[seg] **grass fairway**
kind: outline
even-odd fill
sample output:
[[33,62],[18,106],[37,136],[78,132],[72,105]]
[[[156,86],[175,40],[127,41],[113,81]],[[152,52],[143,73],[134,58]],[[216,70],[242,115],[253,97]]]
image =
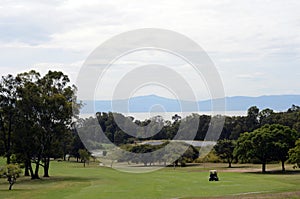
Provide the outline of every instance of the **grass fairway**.
[[[208,168],[198,167],[176,168],[178,169],[167,168],[155,172],[139,174],[124,173],[108,168],[99,167],[93,164],[83,169],[82,164],[65,162],[52,162],[51,165],[50,175],[53,175],[49,179],[31,180],[27,178],[21,177],[14,186],[12,191],[7,190],[8,184],[4,179],[0,179],[0,198],[44,199],[57,198],[68,198],[72,199],[93,198],[117,199],[122,198],[183,198],[222,197],[234,196],[239,198],[253,196],[285,198],[295,198],[299,197],[300,183],[300,173],[282,174],[265,174],[251,173],[229,172],[220,172],[219,176],[222,181],[216,182],[208,182]],[[293,192],[292,194],[283,196],[279,194],[285,192]]]

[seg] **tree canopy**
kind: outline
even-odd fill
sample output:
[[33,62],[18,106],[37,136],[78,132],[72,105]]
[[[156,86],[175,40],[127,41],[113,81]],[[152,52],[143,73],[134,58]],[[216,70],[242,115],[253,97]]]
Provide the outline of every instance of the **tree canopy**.
[[261,162],[262,166],[262,172],[266,172],[266,165],[268,161],[275,160],[280,160],[282,163],[282,170],[285,170],[284,166],[284,162],[288,159],[288,151],[293,145],[293,143],[298,136],[296,131],[289,128],[289,127],[277,124],[270,125],[265,125],[262,127],[257,129],[252,132],[246,132],[242,134],[237,141],[237,146],[235,149],[235,154],[240,158],[244,160],[257,158]]
[[[49,177],[50,158],[60,156],[63,146],[62,142],[67,139],[70,132],[70,127],[72,122],[73,110],[80,106],[77,104],[75,95],[76,87],[68,84],[70,83],[69,78],[61,72],[54,71],[50,71],[42,77],[37,71],[31,71],[19,74],[15,77],[11,75],[2,78],[0,82],[0,96],[1,100],[0,107],[0,126],[1,140],[4,144],[4,153],[7,159],[9,165],[12,152],[19,157],[19,161],[24,162],[26,169],[25,174],[29,173],[33,179],[39,178],[39,168],[41,165],[44,169],[44,177]],[[33,170],[32,164],[35,164],[35,170]]]

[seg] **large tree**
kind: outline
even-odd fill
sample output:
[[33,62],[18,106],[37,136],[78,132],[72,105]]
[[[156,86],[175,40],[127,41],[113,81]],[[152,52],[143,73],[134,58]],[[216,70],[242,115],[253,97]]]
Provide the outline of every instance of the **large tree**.
[[3,149],[2,149],[6,158],[7,164],[10,164],[10,159],[12,152],[12,139],[16,121],[15,120],[16,112],[17,92],[17,88],[16,84],[15,77],[11,75],[7,75],[9,76],[3,76],[0,80],[0,133]]
[[273,137],[269,130],[269,125],[267,125],[255,130],[251,132],[250,133],[246,132],[242,134],[241,135],[237,141],[237,146],[235,149],[235,154],[240,158],[245,160],[250,159],[256,158],[257,159],[261,162],[262,166],[262,173],[266,172],[266,166],[267,162],[271,160],[273,156],[274,152]]
[[49,177],[49,170],[50,158],[54,156],[57,152],[57,148],[59,148],[59,142],[64,139],[65,135],[71,127],[73,112],[73,100],[74,94],[76,87],[68,85],[70,81],[68,77],[61,72],[54,71],[49,71],[46,75],[37,82],[41,90],[41,99],[37,102],[41,104],[40,109],[40,115],[39,120],[42,132],[40,139],[41,143],[43,147],[42,162],[44,163],[44,177]]
[[[32,179],[39,178],[39,169],[42,165],[44,169],[44,176],[48,178],[49,174],[50,158],[55,158],[63,154],[65,140],[69,135],[72,119],[74,107],[79,107],[74,98],[76,87],[69,85],[69,78],[61,72],[50,71],[43,77],[35,71],[18,74],[16,77],[8,76],[1,85],[1,125],[2,142],[6,143],[5,144],[6,157],[10,156],[6,154],[11,154],[11,146],[15,147],[13,152],[25,162],[25,175],[31,174]],[[8,144],[12,143],[10,131],[14,133],[13,140],[15,144]],[[35,167],[30,166],[33,162]],[[71,106],[75,103],[75,106]]]
[[[41,101],[41,89],[37,83],[37,81],[41,78],[40,74],[35,71],[31,71],[23,73],[17,75],[16,80],[18,83],[18,100],[17,104],[16,109],[18,113],[18,122],[16,130],[14,139],[15,141],[14,150],[16,154],[21,154],[18,156],[23,157],[25,168],[25,175],[30,174],[32,179],[39,179],[39,170],[41,163],[43,148],[44,148],[40,141],[40,138],[43,131],[42,130],[39,119],[40,117]],[[32,166],[32,162],[36,166],[34,167]]]
[[257,129],[252,132],[248,133],[248,132],[242,134],[237,141],[237,147],[235,148],[235,152],[238,157],[244,159],[252,159],[257,158],[262,164],[262,172],[266,172],[266,165],[268,161],[273,160],[278,160],[282,162],[282,170],[285,170],[284,166],[284,162],[288,159],[288,151],[293,145],[297,137],[297,131],[293,130],[288,127],[277,124],[270,125],[265,125],[262,127]]

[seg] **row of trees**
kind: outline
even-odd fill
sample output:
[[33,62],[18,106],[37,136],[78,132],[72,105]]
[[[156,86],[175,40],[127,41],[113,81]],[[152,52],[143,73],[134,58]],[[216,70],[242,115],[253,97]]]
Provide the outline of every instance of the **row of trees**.
[[282,165],[282,171],[285,171],[285,163],[290,157],[296,159],[296,153],[297,148],[293,148],[296,141],[300,136],[299,132],[286,126],[275,124],[270,125],[268,124],[251,132],[246,132],[241,134],[237,141],[225,139],[218,141],[214,148],[216,154],[221,158],[228,162],[230,167],[233,160],[238,159],[243,162],[250,162],[254,160],[259,161],[262,165],[262,172],[266,172],[266,166],[267,162],[274,161],[281,161]]
[[[190,139],[204,140],[211,123],[212,116],[193,114],[182,120],[179,115],[175,115],[172,117],[173,121],[163,120],[163,117],[158,116],[142,121],[136,120],[132,117],[125,117],[124,115],[115,113],[106,113],[97,113],[96,118],[92,118],[81,119],[79,122],[83,132],[89,137],[94,138],[90,140],[93,142],[99,133],[99,129],[94,126],[100,126],[107,138],[116,145],[120,145],[129,143],[133,143],[137,141],[150,140],[171,140],[177,135],[181,123],[198,118],[199,120],[198,128],[195,136]],[[275,112],[270,109],[259,110],[256,106],[250,107],[246,116],[234,116],[232,117],[226,116],[224,126],[219,139],[224,139],[237,140],[243,132],[251,132],[267,124],[278,124],[290,127],[290,128],[300,132],[300,107],[294,105],[285,112]],[[188,133],[195,131],[194,125],[184,125],[184,130],[187,134],[182,137],[189,137]],[[130,133],[137,135],[136,137],[124,132],[124,129],[130,130]],[[147,133],[151,135],[144,138],[138,135],[144,135]],[[132,123],[139,127],[142,128],[133,128]],[[120,120],[124,128],[120,128]],[[217,118],[221,116],[213,116]],[[116,122],[116,117],[118,122]]]
[[[261,162],[263,166],[263,171],[265,171],[265,166],[267,162],[277,160],[282,162],[282,170],[285,170],[284,163],[289,158],[288,151],[295,145],[295,141],[299,136],[300,107],[294,105],[285,112],[280,112],[276,113],[270,109],[265,109],[261,111],[255,106],[249,108],[247,116],[242,116],[226,117],[224,126],[220,138],[220,143],[215,148],[216,153],[222,158],[226,159],[230,163],[238,158],[242,162]],[[182,122],[186,122],[186,120],[181,120],[181,116],[173,115],[173,122],[169,121],[165,121],[159,116],[149,119],[143,121],[135,120],[131,117],[126,117],[121,114],[109,113],[98,113],[96,118],[88,118],[81,121],[81,127],[84,127],[82,132],[90,138],[90,142],[96,141],[99,128],[95,128],[92,126],[100,126],[104,132],[105,136],[112,142],[117,145],[131,144],[145,140],[168,140],[173,139],[178,132],[179,127]],[[210,124],[211,116],[193,114],[187,118],[200,118],[199,125],[195,140],[204,140]],[[156,130],[161,129],[158,133],[147,138],[138,138],[125,133],[115,121],[116,115],[118,122],[122,121],[122,126],[130,130],[130,124],[133,123],[140,127],[138,134],[142,134],[150,130],[150,134]],[[193,126],[186,125],[184,130],[187,134],[192,131]],[[93,147],[98,145],[93,142]],[[101,141],[105,140],[102,136]],[[130,149],[125,149],[129,151]]]
[[7,164],[16,162],[24,164],[26,177],[30,175],[32,179],[39,179],[39,167],[43,167],[44,173],[44,177],[49,177],[50,158],[65,157],[65,154],[76,150],[78,158],[78,149],[83,148],[82,143],[77,140],[80,138],[72,133],[72,117],[75,109],[75,116],[80,105],[72,103],[76,100],[75,95],[76,87],[69,84],[69,78],[61,72],[50,71],[42,77],[37,71],[29,71],[31,72],[22,73],[15,76],[10,75],[2,77],[0,81],[0,154],[6,157]]

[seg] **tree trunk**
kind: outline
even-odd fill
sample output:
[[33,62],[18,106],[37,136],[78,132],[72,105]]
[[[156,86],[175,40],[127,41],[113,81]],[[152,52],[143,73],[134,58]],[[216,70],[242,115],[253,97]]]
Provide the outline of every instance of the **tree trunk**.
[[40,159],[38,159],[36,163],[34,164],[36,164],[35,171],[32,177],[32,179],[40,179],[39,174]]
[[13,183],[10,183],[9,190],[12,190]]
[[283,160],[281,161],[282,165],[282,172],[285,172],[285,161]]
[[27,159],[25,162],[25,169],[24,176],[30,176],[29,172],[29,168],[28,161]]
[[43,177],[50,177],[49,174],[49,169],[48,168],[50,167],[44,167],[44,173]]
[[6,154],[7,152],[6,156],[7,160],[7,164],[10,164],[11,162],[11,158],[10,160],[11,156],[11,141],[12,125],[12,112],[9,117],[9,126],[8,130],[7,145],[7,149]]
[[266,171],[266,163],[264,161],[262,164],[262,173],[265,173]]
[[50,159],[48,156],[46,159],[45,157],[44,168],[44,176],[42,177],[49,177],[49,171],[50,163]]
[[28,169],[30,173],[31,178],[33,179],[34,177],[34,175],[31,163],[30,155],[28,153],[27,155],[27,161],[26,159]]
[[29,166],[29,170],[31,178],[33,178],[34,175],[33,170],[30,162]]
[[16,180],[16,178],[14,177],[9,177],[8,179],[10,186],[9,185],[9,190],[12,190],[12,187]]
[[229,166],[227,167],[232,168],[231,161],[228,161],[229,165]]
[[6,156],[7,162],[6,160],[7,164],[10,164],[11,163],[10,158],[11,156],[9,151],[8,150]]

